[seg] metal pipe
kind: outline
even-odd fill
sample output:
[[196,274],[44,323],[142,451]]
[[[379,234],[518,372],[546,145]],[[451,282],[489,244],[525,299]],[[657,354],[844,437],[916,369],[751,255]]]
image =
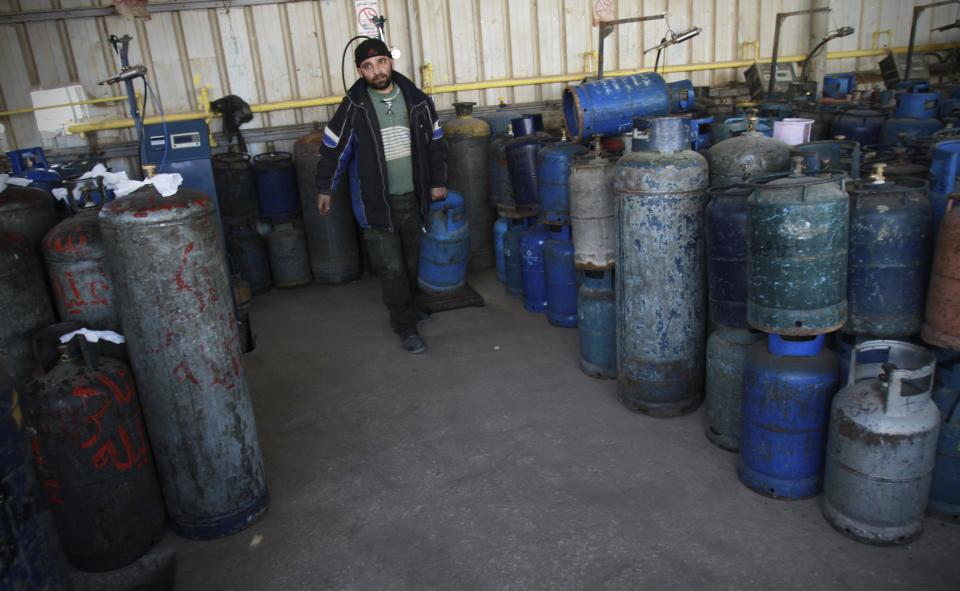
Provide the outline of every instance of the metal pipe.
[[912,64],[917,24],[922,13],[927,9],[951,4],[960,3],[960,0],[943,0],[938,2],[914,7],[911,26],[911,31],[908,46],[904,76],[904,80],[909,80]]
[[[498,80],[435,86],[429,86],[430,94],[438,94],[554,83],[563,83],[583,80],[583,73],[564,75]],[[290,109],[338,105],[342,100],[343,96],[333,96],[251,105],[251,111],[259,113]],[[769,63],[769,58],[754,60],[742,60],[671,66],[665,66],[659,70],[663,73],[682,73],[748,67],[754,63]],[[77,124],[67,127],[68,133],[86,133],[95,131],[128,128],[134,126],[129,119],[115,119],[111,120]],[[890,51],[897,53],[906,53],[907,47],[854,50],[827,53],[827,59],[842,59],[885,55]],[[166,121],[181,121],[206,118],[211,115],[200,112],[166,115]],[[916,50],[925,51],[934,51],[960,48],[960,43],[943,43],[920,46]],[[623,76],[652,71],[652,67],[630,70],[609,71],[606,76]],[[805,55],[779,57],[780,62],[802,62]],[[160,117],[150,117],[145,120],[146,124],[159,123]]]
[[775,98],[776,69],[778,61],[779,53],[780,31],[782,23],[785,19],[791,16],[824,12],[829,12],[830,8],[827,7],[823,8],[815,8],[797,11],[777,13],[774,34],[774,42],[771,61],[770,73],[770,77],[767,94],[767,98]]
[[[104,7],[74,8],[51,10],[24,11],[9,13],[0,15],[0,25],[34,22],[45,22],[58,20],[118,16],[114,6]],[[179,2],[155,3],[146,4],[145,8],[152,14],[178,11],[215,9],[226,10],[248,6],[254,6],[274,4],[282,4],[300,0],[184,0]]]
[[666,19],[666,14],[660,14],[654,15],[628,18],[609,21],[601,21],[598,23],[599,27],[598,34],[598,56],[597,79],[601,80],[603,76],[604,50],[604,39],[614,31],[615,26],[622,24],[634,23]]
[[[5,111],[0,111],[0,117],[31,113],[37,111],[49,109],[69,107],[92,104],[99,104],[103,103],[123,101],[127,100],[127,96],[114,96],[92,99],[87,99],[73,102],[24,108]],[[138,101],[143,97],[138,92],[136,95]]]

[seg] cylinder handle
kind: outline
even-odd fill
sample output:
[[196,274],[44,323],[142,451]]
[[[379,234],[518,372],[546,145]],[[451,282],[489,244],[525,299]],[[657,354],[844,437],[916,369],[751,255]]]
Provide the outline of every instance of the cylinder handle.
[[[912,399],[918,396],[930,397],[933,386],[933,380],[936,358],[929,350],[913,344],[891,340],[876,340],[865,342],[855,346],[852,351],[847,386],[857,382],[877,378],[884,390],[883,412],[888,415],[903,416],[921,407]],[[887,351],[887,357],[885,361],[872,363],[857,363],[858,356],[862,353],[872,351]]]

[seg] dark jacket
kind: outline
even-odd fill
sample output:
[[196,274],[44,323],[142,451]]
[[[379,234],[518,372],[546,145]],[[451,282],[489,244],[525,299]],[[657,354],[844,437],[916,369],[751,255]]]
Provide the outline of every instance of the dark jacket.
[[[355,216],[361,227],[370,227],[393,231],[388,200],[389,189],[386,176],[386,165],[379,122],[364,79],[359,79],[351,88],[325,129],[316,175],[316,184],[319,193],[332,195],[349,166],[353,170],[352,203]],[[392,78],[403,94],[408,111],[411,133],[411,147],[415,190],[420,198],[422,215],[425,220],[430,202],[430,188],[445,187],[447,182],[446,144],[432,100],[403,75],[394,72]]]

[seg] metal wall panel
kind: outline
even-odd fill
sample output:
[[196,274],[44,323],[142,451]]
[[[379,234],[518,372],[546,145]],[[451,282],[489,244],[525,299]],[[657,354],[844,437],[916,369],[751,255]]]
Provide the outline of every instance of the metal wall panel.
[[[344,43],[357,33],[353,0],[308,0],[235,7],[225,0],[222,7],[155,13],[148,22],[110,16],[0,26],[0,52],[4,57],[4,76],[0,85],[0,110],[30,107],[30,90],[80,83],[92,98],[120,94],[121,88],[97,86],[96,82],[116,70],[118,62],[105,40],[106,34],[132,34],[131,61],[144,63],[167,113],[197,110],[200,86],[210,86],[210,98],[236,93],[252,104],[342,94],[341,59]],[[595,71],[598,30],[592,26],[594,0],[379,0],[380,11],[387,17],[388,40],[403,52],[396,68],[420,84],[422,65],[432,63],[434,85],[497,79]],[[667,12],[673,30],[699,25],[705,31],[691,42],[666,49],[660,63],[674,65],[748,58],[753,55],[752,43],[758,40],[761,56],[771,54],[775,13],[811,7],[812,0],[618,0],[615,7],[617,19]],[[828,26],[853,25],[858,34],[832,42],[829,49],[838,50],[907,44],[912,6],[928,0],[834,0]],[[642,54],[665,35],[665,21],[620,26],[606,41],[606,70],[653,67],[656,52]],[[557,83],[437,95],[435,104],[442,109],[461,99],[494,106],[501,97],[508,103],[559,99],[563,86]],[[0,0],[0,14],[26,10],[61,10],[112,5],[110,0]],[[332,113],[331,106],[254,115],[250,128],[326,120]],[[927,10],[918,27],[917,43],[958,41],[958,31],[931,34],[930,29],[956,19],[956,7]],[[21,147],[40,143],[32,114],[4,118],[10,144]],[[794,17],[785,22],[781,50],[785,56],[805,51],[810,17]],[[742,74],[730,69],[691,73],[689,77],[698,85],[717,85]],[[828,71],[874,68],[875,58],[829,60]],[[90,106],[97,117],[115,117],[126,113],[123,103]],[[98,142],[130,139],[130,131],[99,132]],[[347,55],[347,84],[356,78],[351,55]],[[264,145],[253,145],[253,152],[266,149]],[[273,147],[290,149],[289,141]],[[875,38],[874,31],[892,31]],[[670,74],[672,81],[688,75]]]

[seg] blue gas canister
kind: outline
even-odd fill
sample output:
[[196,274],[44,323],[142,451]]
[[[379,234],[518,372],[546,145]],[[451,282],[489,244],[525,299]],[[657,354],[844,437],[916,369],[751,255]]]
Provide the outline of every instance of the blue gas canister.
[[523,304],[525,309],[532,312],[543,313],[547,309],[544,255],[544,247],[549,236],[545,227],[541,225],[536,225],[527,232],[521,239],[520,247],[521,251],[521,267],[523,291]]
[[956,191],[956,180],[960,170],[960,140],[947,140],[935,144],[930,152],[932,156],[929,177],[929,191],[928,196],[932,207],[934,242],[935,244],[940,223],[945,213],[947,204],[947,196]]
[[850,140],[858,142],[862,145],[875,144],[880,141],[881,129],[886,116],[883,111],[860,108],[840,112],[835,116],[832,124],[831,135],[835,137],[841,135]]
[[896,142],[899,136],[903,134],[910,140],[931,136],[935,132],[943,128],[943,123],[936,118],[938,114],[940,97],[939,93],[921,92],[900,92],[895,95],[896,105],[892,117],[882,124],[880,142],[886,144],[892,144]]
[[835,73],[825,75],[823,83],[823,97],[843,99],[847,94],[852,94],[855,89],[856,83],[856,73]]
[[51,191],[62,186],[63,176],[56,170],[49,167],[44,151],[40,146],[7,152],[7,156],[10,161],[13,175],[32,180],[31,187]]
[[751,346],[744,369],[741,417],[740,455],[738,473],[741,482],[758,493],[775,498],[799,499],[817,495],[821,489],[830,406],[838,385],[838,371],[836,355],[824,346],[824,336],[806,337],[784,337],[769,333],[767,341],[760,341]]
[[574,249],[571,239],[571,227],[567,226],[548,226],[549,238],[544,247],[544,254],[548,321],[555,326],[572,328],[577,326],[577,295],[576,272],[573,261]]
[[258,155],[254,158],[254,166],[258,195],[260,216],[266,221],[275,221],[284,222],[292,215],[299,214],[301,210],[296,174],[292,155],[287,152],[271,152]]
[[504,234],[504,262],[506,278],[505,289],[510,297],[521,298],[523,293],[522,272],[522,255],[521,240],[529,229],[529,222],[527,218],[509,218],[508,227]]
[[537,176],[541,215],[545,224],[570,224],[569,178],[572,160],[574,156],[582,154],[587,150],[584,146],[565,141],[565,135],[561,141],[552,143],[542,148],[537,155]]
[[469,245],[469,226],[466,218],[465,201],[459,193],[449,190],[445,199],[432,202],[430,207],[428,232],[424,235],[421,241],[418,284],[423,290],[433,293],[443,293],[457,290],[465,284]]
[[617,375],[616,329],[616,305],[613,278],[614,269],[602,270],[592,270],[582,271],[581,281],[577,296],[578,327],[580,342],[580,366],[583,372],[592,377],[598,378],[615,379]]
[[929,513],[960,519],[960,353],[945,349],[935,350],[937,357],[933,398],[940,411],[941,419],[936,457],[928,508]]
[[495,259],[497,278],[500,283],[506,284],[506,263],[504,247],[504,238],[509,226],[509,220],[506,218],[498,218],[494,225],[494,237]]

